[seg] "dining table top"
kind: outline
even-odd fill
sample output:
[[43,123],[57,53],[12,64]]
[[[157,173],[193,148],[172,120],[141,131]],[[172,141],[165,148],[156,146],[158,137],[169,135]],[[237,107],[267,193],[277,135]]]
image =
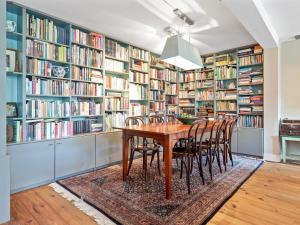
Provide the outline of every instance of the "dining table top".
[[[156,134],[167,135],[179,133],[188,131],[191,126],[192,125],[183,124],[179,122],[171,122],[167,123],[156,123],[137,125],[130,125],[122,127],[118,127],[118,129],[129,131],[138,131],[143,133]],[[212,124],[209,120],[208,127]]]

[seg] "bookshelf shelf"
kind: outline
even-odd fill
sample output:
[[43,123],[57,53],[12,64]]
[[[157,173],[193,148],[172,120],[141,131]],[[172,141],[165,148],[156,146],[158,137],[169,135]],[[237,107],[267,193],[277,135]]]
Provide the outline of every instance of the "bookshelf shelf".
[[83,95],[72,95],[69,97],[73,97],[86,98],[103,98],[103,96],[97,96]]
[[128,76],[130,74],[127,72],[122,72],[107,70],[105,70],[105,74],[108,75],[110,74],[115,75],[124,75]]
[[23,72],[17,72],[7,71],[6,74],[12,76],[22,76],[23,74]]
[[250,86],[263,85],[263,81],[262,83],[257,83],[243,84],[239,84],[239,86]]
[[114,57],[107,55],[105,55],[105,58],[114,60],[126,63],[129,63],[129,61],[127,60]]
[[35,98],[40,97],[44,97],[59,98],[68,98],[71,96],[67,95],[69,96],[54,95],[47,95],[33,94],[26,94],[27,97],[37,97]]
[[69,80],[69,78],[63,78],[51,76],[36,75],[34,74],[26,74],[26,76],[31,77],[36,77],[44,79],[49,79],[64,80]]
[[240,68],[252,67],[263,66],[263,63],[256,63],[258,64],[253,64],[243,65],[239,65],[239,69]]
[[69,63],[73,66],[82,67],[83,68],[87,68],[95,70],[101,70],[99,71],[105,70],[103,68],[95,67],[84,65],[73,63]]
[[129,83],[141,85],[150,85],[147,83],[143,83],[139,82],[129,81]]
[[93,47],[93,46],[80,43],[79,43],[72,41],[72,43],[71,41],[72,45],[77,45],[82,47],[91,49],[99,51],[103,51],[105,50],[101,48]]
[[65,64],[69,64],[71,63],[66,61],[62,61],[51,59],[50,59],[39,57],[34,56],[30,55],[26,55],[26,57],[40,60],[54,62],[54,63]]
[[129,92],[129,90],[113,89],[109,88],[105,88],[105,91],[114,92]]
[[[97,82],[93,81],[81,80],[75,79],[71,79],[71,81],[80,82],[86,83],[99,84],[103,84],[103,82]],[[67,79],[66,77],[65,79]]]
[[28,35],[25,37],[28,39],[35,40],[48,43],[51,44],[57,45],[58,46],[62,46],[68,48],[70,48],[70,46],[65,44],[62,44],[60,43],[47,40],[38,38]]
[[150,61],[148,60],[147,60],[135,57],[131,56],[130,57],[131,59],[143,62],[147,63]]
[[133,68],[130,68],[131,71],[134,71],[147,74],[150,72],[142,70],[141,70]]

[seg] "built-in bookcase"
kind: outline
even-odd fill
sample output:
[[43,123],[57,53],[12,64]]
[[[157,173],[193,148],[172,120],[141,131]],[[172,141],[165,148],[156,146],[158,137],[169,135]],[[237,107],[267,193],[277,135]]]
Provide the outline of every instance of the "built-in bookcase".
[[195,100],[196,114],[197,116],[206,117],[214,117],[214,104],[215,94],[214,73],[214,56],[212,55],[208,55],[204,57],[203,58],[203,66],[204,66],[200,71],[196,73],[196,82],[195,86],[196,92],[196,102]]
[[152,53],[151,52],[150,69],[150,80],[149,101],[149,109],[150,113],[159,114],[165,114],[166,106],[166,98],[165,94],[166,88],[166,80],[165,67],[164,62],[160,61],[159,56]]
[[11,58],[13,64],[11,65],[11,60],[9,60],[9,66],[6,70],[6,86],[10,88],[6,88],[6,102],[16,109],[16,112],[10,115],[7,115],[7,143],[22,143],[24,135],[24,122],[25,124],[24,115],[24,89],[23,85],[24,81],[24,65],[23,65],[25,46],[24,47],[23,22],[24,12],[22,8],[18,6],[11,4],[7,4],[7,10],[6,17],[7,21],[11,21],[16,26],[14,31],[7,31],[6,36],[6,45],[7,49],[6,51],[7,57]]
[[105,44],[105,107],[105,111],[106,131],[113,131],[113,127],[119,127],[124,125],[125,120],[128,115],[129,107],[129,82],[131,78],[129,67],[129,45],[125,43],[112,39],[106,37]]
[[199,72],[200,71],[181,71],[179,75],[179,101],[180,113],[186,113],[194,115],[195,113],[195,93],[196,77]]
[[169,64],[165,64],[165,72],[164,70],[165,78],[165,88],[166,108],[166,114],[178,114],[179,112],[179,97],[178,99],[179,91],[179,86],[178,82],[179,78],[178,68],[177,68],[174,66]]
[[149,74],[150,52],[144,49],[138,48],[134,46],[130,46],[130,72],[131,76],[139,77],[138,79],[146,82],[137,83],[135,82],[130,82],[129,87],[130,90],[129,95],[129,102],[130,100],[129,109],[129,116],[145,116],[149,115]]
[[256,128],[263,128],[263,113],[264,109],[263,102],[263,50],[260,46],[256,45],[245,48],[238,49],[238,101],[239,123],[239,127]]

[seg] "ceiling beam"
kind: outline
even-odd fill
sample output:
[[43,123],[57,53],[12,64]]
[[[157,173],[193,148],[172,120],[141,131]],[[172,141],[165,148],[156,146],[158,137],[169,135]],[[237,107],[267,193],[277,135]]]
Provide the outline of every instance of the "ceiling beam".
[[261,0],[219,0],[223,2],[226,6],[235,16],[259,44],[265,48],[273,48],[278,46],[279,40],[278,36],[261,2]]

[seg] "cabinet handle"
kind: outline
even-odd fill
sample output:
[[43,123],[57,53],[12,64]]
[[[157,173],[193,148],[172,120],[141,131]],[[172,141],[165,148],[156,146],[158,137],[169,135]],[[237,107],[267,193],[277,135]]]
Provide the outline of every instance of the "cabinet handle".
[[53,146],[55,144],[50,144],[47,146]]
[[60,142],[55,143],[58,145],[59,145],[63,144]]

